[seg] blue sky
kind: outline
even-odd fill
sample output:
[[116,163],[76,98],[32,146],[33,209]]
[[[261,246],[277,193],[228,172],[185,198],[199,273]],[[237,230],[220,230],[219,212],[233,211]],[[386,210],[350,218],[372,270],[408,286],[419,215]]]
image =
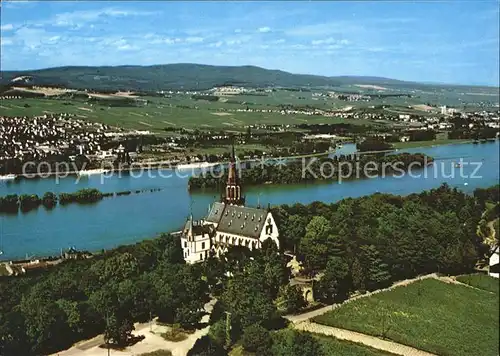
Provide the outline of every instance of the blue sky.
[[66,65],[141,65],[175,63],[198,63],[222,65],[254,65],[293,72],[332,76],[341,75],[370,75],[417,81],[485,85],[499,85],[499,1],[398,2],[293,2],[285,1],[263,2],[178,2],[110,1],[67,1],[45,1],[2,2],[1,23],[1,64],[3,70],[24,70]]

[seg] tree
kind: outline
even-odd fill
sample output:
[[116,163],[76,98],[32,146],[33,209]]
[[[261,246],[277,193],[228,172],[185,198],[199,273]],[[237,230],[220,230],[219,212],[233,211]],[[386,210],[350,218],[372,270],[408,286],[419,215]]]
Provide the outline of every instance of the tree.
[[270,296],[263,288],[262,284],[254,284],[252,279],[244,273],[239,273],[229,280],[221,298],[224,304],[224,308],[231,313],[231,317],[240,329],[242,329],[250,325],[274,319],[276,315],[276,309]]
[[273,341],[271,349],[272,356],[320,356],[324,355],[321,345],[318,342],[311,334],[289,330],[285,330],[274,334],[272,339]]
[[250,262],[247,268],[249,274],[252,274],[255,281],[260,280],[266,290],[271,298],[275,299],[278,293],[280,286],[288,284],[290,277],[290,271],[287,265],[287,261],[282,253],[280,253],[276,245],[272,240],[268,239],[263,243],[261,248],[256,255],[255,260]]
[[300,241],[299,250],[299,254],[303,259],[305,269],[311,273],[317,272],[325,268],[329,257],[342,254],[342,251],[340,238],[333,233],[330,223],[324,216],[314,216],[307,226],[304,238]]
[[214,342],[209,336],[205,335],[198,339],[195,343],[191,349],[187,354],[187,356],[225,356],[229,353],[220,345]]
[[385,287],[389,285],[391,276],[389,272],[389,268],[387,264],[383,262],[378,251],[374,245],[367,246],[361,246],[361,253],[363,257],[365,273],[366,277],[366,286],[368,290],[372,290]]
[[286,228],[284,232],[285,239],[287,247],[293,251],[295,251],[297,246],[300,242],[300,240],[304,237],[306,230],[305,230],[308,223],[308,219],[307,216],[295,215],[291,215],[288,219]]
[[241,340],[243,346],[246,351],[254,352],[258,355],[263,355],[267,352],[269,348],[271,343],[271,339],[269,333],[265,328],[258,324],[254,324],[247,327],[243,330],[243,334]]
[[99,276],[99,280],[104,283],[111,280],[117,281],[131,278],[138,274],[138,261],[130,252],[126,252],[121,254],[117,254],[105,260],[101,260],[94,264],[91,268],[95,275]]
[[224,345],[226,342],[227,337],[226,322],[224,319],[220,319],[210,326],[208,335],[216,344],[220,345]]
[[201,271],[199,266],[181,265],[164,263],[151,276],[155,291],[156,299],[154,307],[154,311],[161,321],[180,324],[184,327],[191,327],[197,324],[203,315],[205,303],[209,301],[207,283],[200,278]]
[[358,258],[356,257],[355,257],[352,264],[351,269],[351,274],[352,278],[353,286],[355,290],[358,290],[364,293],[366,291],[366,287],[365,280],[366,279],[364,271]]
[[104,334],[105,343],[108,344],[112,343],[118,346],[126,346],[132,335],[132,331],[135,329],[133,323],[129,318],[125,317],[118,316],[115,314],[111,314],[106,317],[106,324]]
[[295,313],[299,311],[307,305],[307,303],[304,298],[302,290],[297,286],[288,285],[281,286],[279,290],[278,297],[276,301],[277,309],[287,314],[290,313]]
[[32,345],[32,352],[37,354],[41,353],[45,353],[44,350],[50,350],[54,351],[67,343],[67,336],[72,334],[66,320],[66,316],[56,303],[47,298],[42,295],[38,295],[30,293],[22,298],[20,305],[20,310],[24,316],[25,320],[26,334],[28,342]]
[[314,294],[318,299],[327,303],[331,303],[335,300],[343,300],[347,297],[349,290],[349,282],[348,278],[349,274],[349,267],[347,263],[343,258],[337,257],[333,257],[328,260],[323,276],[315,285],[316,289]]
[[386,142],[379,138],[373,137],[368,137],[370,138],[366,138],[363,142],[357,144],[357,146],[358,150],[362,152],[375,151],[379,151],[388,150],[392,148],[392,145]]

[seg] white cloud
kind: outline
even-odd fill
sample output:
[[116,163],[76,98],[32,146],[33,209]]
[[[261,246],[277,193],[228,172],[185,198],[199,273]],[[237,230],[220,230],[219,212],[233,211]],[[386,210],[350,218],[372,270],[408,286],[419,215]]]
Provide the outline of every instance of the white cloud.
[[238,45],[242,43],[242,41],[238,39],[234,39],[232,40],[228,40],[227,39],[226,44],[230,46],[234,45]]
[[14,29],[14,26],[11,24],[4,24],[6,25],[1,25],[0,28],[1,31],[10,31]]
[[330,36],[336,34],[354,33],[358,33],[364,31],[364,27],[360,24],[344,20],[331,23],[314,24],[295,27],[285,30],[285,33],[290,36],[303,36],[307,37],[312,36]]
[[185,40],[186,43],[200,43],[204,41],[204,38],[202,37],[187,37]]
[[21,28],[16,31],[13,40],[22,42],[27,49],[32,50],[39,48],[43,43],[49,39],[48,34],[45,30],[41,29],[25,28]]
[[173,44],[182,42],[183,41],[179,38],[160,37],[155,37],[157,38],[154,38],[148,43],[153,44]]
[[1,46],[5,46],[12,45],[13,43],[12,39],[8,38],[2,38],[2,41],[1,39],[0,44]]
[[51,24],[58,26],[80,26],[84,23],[93,22],[99,21],[97,20],[108,17],[114,18],[136,16],[146,16],[150,15],[155,14],[154,12],[132,11],[128,11],[111,8],[101,9],[103,10],[81,11],[77,11],[61,13],[54,16],[55,17],[46,23]]
[[265,33],[269,32],[272,30],[268,27],[260,27],[259,29],[258,27],[258,32]]
[[240,33],[243,31],[240,29],[235,29],[234,32],[236,33]]
[[128,44],[125,44],[116,48],[120,51],[137,50],[139,49],[139,47]]
[[217,48],[222,46],[223,44],[223,42],[221,41],[216,41],[218,42],[212,43],[208,46],[211,47],[215,47]]
[[331,44],[340,45],[346,45],[350,44],[350,41],[344,39],[340,40],[337,40],[331,37],[328,38],[320,40],[312,40],[311,43],[313,45],[333,45]]
[[57,36],[57,35],[55,36],[51,36],[53,37],[48,38],[46,42],[49,44],[54,44],[58,42],[61,38],[61,36]]

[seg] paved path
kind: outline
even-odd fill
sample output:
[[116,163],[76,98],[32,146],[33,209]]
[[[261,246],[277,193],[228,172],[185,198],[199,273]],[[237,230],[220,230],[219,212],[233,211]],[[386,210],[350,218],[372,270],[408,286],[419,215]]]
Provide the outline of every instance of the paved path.
[[[169,329],[169,327],[157,324],[156,320],[151,323],[136,323],[133,335],[145,335],[144,340],[122,350],[110,350],[110,356],[135,356],[158,350],[167,350],[171,351],[173,356],[185,356],[197,340],[208,333],[209,325],[201,329],[197,330],[193,333],[188,335],[187,339],[179,342],[173,342],[165,340],[161,335]],[[99,335],[92,339],[83,341],[76,344],[70,349],[53,354],[52,356],[100,356],[107,355],[107,350],[99,347],[104,343],[103,335]],[[215,303],[215,299],[213,299],[205,305],[205,310],[208,314],[204,315],[201,321],[203,323],[208,323],[209,317]]]
[[411,347],[364,334],[348,330],[336,328],[332,327],[309,322],[303,322],[295,325],[295,329],[334,337],[342,340],[346,340],[358,343],[398,355],[407,356],[436,356],[433,354],[419,350]]

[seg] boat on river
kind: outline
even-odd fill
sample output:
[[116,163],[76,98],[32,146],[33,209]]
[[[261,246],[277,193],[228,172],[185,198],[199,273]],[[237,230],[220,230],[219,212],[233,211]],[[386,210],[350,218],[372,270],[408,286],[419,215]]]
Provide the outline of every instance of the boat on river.
[[13,174],[9,174],[5,175],[0,175],[0,181],[3,180],[15,180],[17,177],[17,175]]
[[82,170],[78,172],[78,175],[81,176],[95,175],[107,173],[111,170],[101,169],[91,169],[89,170]]
[[181,164],[177,165],[176,168],[178,170],[182,170],[197,169],[213,167],[214,166],[219,165],[219,163],[199,162],[193,162],[195,163]]

